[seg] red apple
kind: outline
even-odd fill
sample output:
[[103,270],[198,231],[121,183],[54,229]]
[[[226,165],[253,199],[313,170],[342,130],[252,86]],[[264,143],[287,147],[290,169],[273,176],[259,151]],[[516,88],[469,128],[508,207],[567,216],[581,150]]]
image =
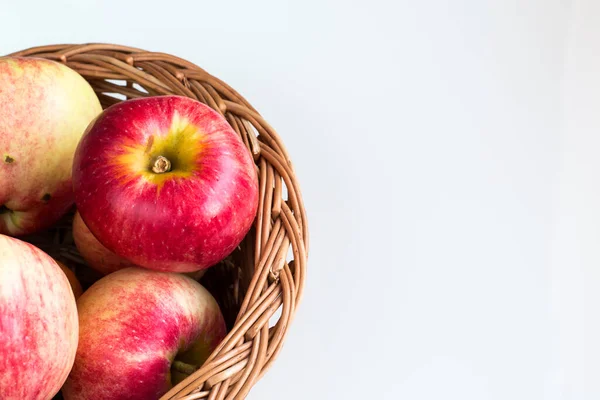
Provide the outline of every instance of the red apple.
[[86,261],[90,267],[105,275],[124,268],[135,266],[127,260],[117,255],[102,245],[89,230],[81,218],[79,211],[74,216],[72,232],[75,244],[80,254]]
[[52,398],[60,389],[72,368],[78,343],[78,321],[76,303],[71,287],[67,278],[53,259],[37,248],[20,240],[0,235],[0,400],[44,400]]
[[5,57],[0,60],[0,233],[12,235],[23,235],[45,229],[58,220],[74,203],[71,176],[73,156],[77,145],[87,126],[102,110],[99,101],[90,85],[76,72],[59,63],[42,59]]
[[200,366],[225,336],[225,322],[215,299],[197,282],[181,274],[158,272],[136,267],[119,270],[101,279],[89,288],[78,301],[80,331],[79,344],[73,369],[62,390],[65,400],[109,399],[148,400],[157,399],[183,378],[189,366]]
[[200,102],[182,96],[159,96],[125,101],[110,107],[102,113],[81,140],[74,159],[73,178],[77,206],[83,220],[95,237],[108,249],[137,265],[156,270],[179,272],[189,272],[207,268],[223,259],[239,244],[252,225],[258,207],[258,189],[257,176],[252,158],[237,134],[220,114]]

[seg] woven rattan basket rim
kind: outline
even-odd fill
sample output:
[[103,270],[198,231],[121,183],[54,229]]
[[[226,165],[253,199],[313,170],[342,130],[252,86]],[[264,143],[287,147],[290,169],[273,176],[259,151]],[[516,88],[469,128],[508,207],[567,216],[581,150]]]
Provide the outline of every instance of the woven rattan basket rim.
[[[229,307],[235,308],[235,323],[227,336],[202,367],[163,396],[162,399],[190,399],[228,400],[245,398],[254,384],[265,374],[280,352],[287,332],[303,294],[309,238],[306,215],[299,186],[287,150],[276,132],[250,104],[231,87],[194,64],[172,55],[113,44],[92,43],[88,44],[65,44],[36,47],[10,54],[14,56],[40,57],[61,62],[80,73],[94,88],[103,106],[107,107],[123,99],[154,95],[177,94],[197,99],[221,113],[240,136],[255,160],[260,187],[260,204],[254,227],[240,247],[233,269],[237,274],[231,286],[226,288]],[[274,326],[269,325],[278,309],[282,312]]]

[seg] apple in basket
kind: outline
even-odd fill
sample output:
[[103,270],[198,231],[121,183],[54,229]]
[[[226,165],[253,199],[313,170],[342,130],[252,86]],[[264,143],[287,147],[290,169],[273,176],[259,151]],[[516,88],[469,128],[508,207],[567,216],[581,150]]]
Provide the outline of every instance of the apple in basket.
[[220,114],[200,102],[181,96],[156,96],[125,101],[107,108],[88,129],[76,151],[73,167],[73,180],[77,207],[85,224],[97,239],[110,250],[137,265],[156,270],[176,272],[187,272],[205,269],[225,258],[241,241],[252,225],[258,206],[258,184],[256,168],[248,151],[237,134]]
[[225,323],[217,303],[210,293],[194,280],[181,274],[160,272],[134,267],[120,270],[100,279],[87,290],[78,301],[80,331],[79,344],[73,368],[61,392],[66,400],[109,399],[148,400],[157,399],[185,377],[196,367],[200,366],[223,339],[226,332]]
[[80,254],[86,261],[89,266],[104,275],[111,273],[124,268],[134,266],[134,265],[125,259],[116,255],[101,244],[89,230],[81,218],[80,213],[76,211],[73,221],[72,231],[75,244]]
[[71,286],[74,295],[76,300],[82,295],[83,291],[81,284],[75,274],[67,265],[60,261],[55,259],[55,261],[61,269],[67,278]]
[[49,399],[58,392],[65,381],[73,365],[78,341],[78,317],[75,299],[70,284],[65,275],[54,260],[36,247],[21,241],[4,235],[0,235],[0,400]]
[[14,236],[27,234],[47,228],[59,219],[73,205],[74,199],[71,178],[73,156],[78,143],[87,126],[102,110],[99,101],[90,85],[78,73],[63,65],[52,61],[32,58],[0,57],[0,233]]

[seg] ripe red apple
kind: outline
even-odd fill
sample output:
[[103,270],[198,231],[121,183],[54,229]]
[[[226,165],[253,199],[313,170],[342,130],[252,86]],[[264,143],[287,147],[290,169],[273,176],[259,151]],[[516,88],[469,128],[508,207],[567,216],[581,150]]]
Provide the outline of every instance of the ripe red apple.
[[80,254],[86,261],[90,267],[105,275],[124,268],[135,266],[127,260],[117,255],[102,245],[89,230],[81,218],[78,211],[74,217],[72,231],[75,244]]
[[78,341],[78,321],[76,303],[71,287],[67,278],[53,259],[37,248],[20,240],[0,235],[0,400],[44,400],[52,398],[59,390],[65,381],[73,365]]
[[76,300],[82,295],[83,291],[81,284],[72,270],[62,262],[58,260],[55,260],[67,278],[71,286],[74,296]]
[[78,301],[80,331],[79,344],[73,369],[62,390],[65,400],[109,399],[148,400],[157,399],[182,379],[188,365],[200,366],[225,336],[225,322],[215,299],[197,282],[181,274],[158,272],[140,268],[126,268],[113,273],[101,279],[89,288]]
[[73,156],[77,145],[87,126],[102,110],[99,101],[90,85],[76,72],[59,63],[43,59],[2,57],[0,64],[0,233],[12,235],[23,235],[45,229],[58,220],[74,203],[71,176]]
[[137,265],[156,270],[179,272],[189,272],[207,268],[223,259],[239,244],[252,225],[258,207],[258,189],[257,176],[252,158],[240,138],[221,115],[200,102],[182,96],[159,96],[125,101],[110,107],[102,113],[81,140],[74,159],[73,178],[77,206],[83,220],[95,237],[108,249]]

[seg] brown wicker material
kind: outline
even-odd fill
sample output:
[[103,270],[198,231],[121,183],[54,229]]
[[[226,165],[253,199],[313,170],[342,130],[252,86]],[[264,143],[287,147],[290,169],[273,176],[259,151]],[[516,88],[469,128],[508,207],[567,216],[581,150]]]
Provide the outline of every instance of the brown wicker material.
[[[217,297],[228,323],[229,334],[201,368],[171,390],[161,399],[203,399],[216,400],[245,398],[252,387],[270,367],[281,349],[285,336],[303,292],[308,244],[307,221],[298,183],[286,149],[275,131],[247,101],[233,89],[194,64],[171,55],[111,44],[86,44],[82,45],[54,45],[33,48],[11,54],[15,56],[41,57],[61,62],[75,70],[88,80],[98,95],[104,108],[126,98],[172,94],[188,96],[208,105],[226,117],[230,124],[241,137],[255,161],[260,184],[260,204],[254,227],[236,251],[222,263],[210,269],[201,282]],[[72,244],[69,233],[70,225],[68,220],[47,235],[54,235],[53,243],[59,247],[60,258],[83,263]],[[76,271],[86,287],[86,275],[76,266]],[[274,326],[272,318],[279,309],[281,313]]]

